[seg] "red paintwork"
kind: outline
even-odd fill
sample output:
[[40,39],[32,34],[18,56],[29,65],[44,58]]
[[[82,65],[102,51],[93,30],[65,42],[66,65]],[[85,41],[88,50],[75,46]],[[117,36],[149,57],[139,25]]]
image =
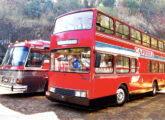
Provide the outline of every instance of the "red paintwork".
[[[16,46],[25,46],[29,48],[34,47],[44,47],[48,46],[49,47],[50,46],[50,42],[49,41],[37,40],[33,40],[25,42],[14,43],[16,44],[12,43],[7,47],[10,48]],[[23,66],[16,66],[4,65],[2,66],[1,64],[0,69],[1,70],[23,70],[26,68]],[[49,69],[49,63],[47,63],[43,65],[42,69]]]
[[[85,30],[69,31],[56,34],[51,36],[51,41],[50,50],[63,48],[80,47],[90,47],[91,49],[91,72],[87,74],[72,73],[54,72],[50,71],[49,74],[49,87],[51,86],[69,89],[84,90],[88,90],[89,94],[88,98],[93,99],[102,97],[116,94],[117,89],[120,85],[120,84],[124,83],[128,86],[128,90],[131,94],[136,93],[147,92],[147,91],[152,89],[152,86],[153,80],[157,80],[158,84],[158,85],[162,85],[165,86],[165,77],[164,73],[148,73],[147,68],[148,59],[138,57],[137,62],[137,72],[135,73],[120,74],[116,73],[116,69],[114,67],[114,73],[110,74],[96,74],[94,70],[94,60],[95,54],[94,56],[95,46],[95,41],[97,41],[117,46],[119,46],[130,49],[135,50],[135,47],[137,47],[151,51],[155,54],[153,55],[158,55],[162,57],[165,57],[165,53],[158,50],[154,50],[149,48],[150,47],[142,47],[142,45],[137,44],[130,41],[115,37],[117,36],[115,35],[111,37],[116,38],[122,41],[124,41],[128,42],[128,44],[109,38],[102,36],[97,35],[95,27],[97,10],[95,9],[87,9],[89,10],[93,10],[94,12],[94,16],[93,29],[89,30]],[[57,41],[64,40],[68,40],[70,39],[76,39],[78,40],[78,44],[74,45],[65,45],[57,46]],[[131,82],[132,79],[137,77],[138,81],[132,82]],[[97,32],[107,36],[111,36],[104,33],[98,32],[97,30]],[[83,79],[82,78],[82,77],[86,77],[90,78],[89,80]],[[114,20],[118,20],[115,17]],[[97,77],[94,76],[99,76],[99,78]],[[60,16],[61,17],[65,15]],[[78,12],[80,11],[75,11]],[[128,26],[131,27],[133,26]]]

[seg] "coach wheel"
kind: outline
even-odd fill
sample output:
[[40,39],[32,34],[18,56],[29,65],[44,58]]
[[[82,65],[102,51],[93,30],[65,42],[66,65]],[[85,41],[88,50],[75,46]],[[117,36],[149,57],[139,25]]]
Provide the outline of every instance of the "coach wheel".
[[116,102],[118,106],[122,106],[126,101],[127,95],[127,90],[125,86],[121,85],[117,90],[116,97]]
[[152,96],[155,96],[157,92],[157,85],[155,81],[154,80],[152,87],[153,88],[152,92]]

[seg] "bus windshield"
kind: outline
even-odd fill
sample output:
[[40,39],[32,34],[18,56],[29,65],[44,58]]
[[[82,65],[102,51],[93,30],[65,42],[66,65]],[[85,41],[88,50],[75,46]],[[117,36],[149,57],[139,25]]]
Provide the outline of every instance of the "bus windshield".
[[11,48],[8,48],[8,49],[2,63],[2,65],[7,65],[16,66],[20,66],[24,65],[26,59],[29,49],[28,47],[15,47]]
[[93,17],[93,11],[88,11],[86,12],[82,12],[70,14],[57,19],[55,25],[55,26],[53,34],[55,34],[61,32],[73,30],[81,30],[88,29],[92,29]]
[[63,49],[53,50],[51,53],[51,69],[52,71],[71,72],[79,72],[88,73],[90,70],[90,64],[91,52],[90,48],[66,48],[68,49]]

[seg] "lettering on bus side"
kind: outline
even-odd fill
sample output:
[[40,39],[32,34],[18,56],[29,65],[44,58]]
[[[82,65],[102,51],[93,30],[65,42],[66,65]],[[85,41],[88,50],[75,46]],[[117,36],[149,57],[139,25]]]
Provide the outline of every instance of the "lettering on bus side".
[[138,54],[147,56],[152,57],[154,57],[154,53],[151,51],[146,50],[141,48],[135,47],[135,52]]

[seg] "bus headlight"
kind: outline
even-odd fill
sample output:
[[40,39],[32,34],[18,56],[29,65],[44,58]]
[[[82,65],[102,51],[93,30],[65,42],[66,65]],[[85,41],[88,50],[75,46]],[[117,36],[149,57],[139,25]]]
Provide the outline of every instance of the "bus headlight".
[[50,87],[50,92],[55,92],[56,88],[54,87]]
[[86,91],[82,91],[84,92],[81,92],[81,97],[88,97],[86,95]]
[[80,95],[80,91],[75,91],[75,95],[76,97],[80,97],[81,93]]
[[11,83],[13,84],[16,83],[17,79],[15,78],[11,78],[10,84]]
[[87,91],[75,91],[75,96],[78,97],[82,97],[86,98],[87,96]]

